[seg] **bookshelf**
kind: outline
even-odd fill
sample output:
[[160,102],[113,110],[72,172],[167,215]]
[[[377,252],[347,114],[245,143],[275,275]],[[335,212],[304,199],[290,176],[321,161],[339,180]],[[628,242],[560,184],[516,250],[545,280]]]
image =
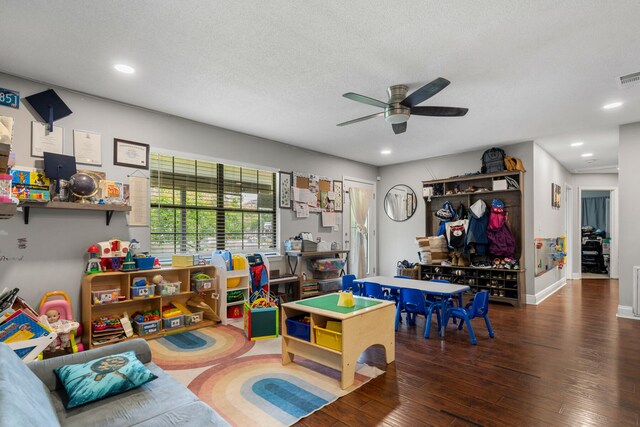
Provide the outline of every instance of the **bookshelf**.
[[[186,305],[188,300],[198,292],[191,292],[191,273],[202,272],[212,277],[217,277],[217,267],[209,265],[204,266],[172,267],[159,269],[124,272],[106,272],[83,276],[81,294],[82,308],[83,342],[87,348],[92,348],[139,337],[147,339],[157,338],[169,333],[175,333],[213,325],[214,321],[206,317],[201,321],[191,325],[168,329],[161,326],[157,333],[142,335],[135,334],[129,338],[125,338],[102,344],[94,344],[94,338],[92,334],[92,322],[104,316],[111,315],[121,317],[125,312],[130,315],[137,311],[154,310],[161,312],[162,306],[166,305],[173,301]],[[170,282],[181,282],[179,292],[173,295],[161,296],[158,291],[150,298],[131,299],[131,285],[134,278],[145,277],[150,281],[157,274],[162,275],[164,279]],[[125,299],[105,304],[94,304],[92,292],[117,290],[120,295],[126,295]],[[212,288],[203,292],[199,293],[207,305],[217,312],[217,278]]]

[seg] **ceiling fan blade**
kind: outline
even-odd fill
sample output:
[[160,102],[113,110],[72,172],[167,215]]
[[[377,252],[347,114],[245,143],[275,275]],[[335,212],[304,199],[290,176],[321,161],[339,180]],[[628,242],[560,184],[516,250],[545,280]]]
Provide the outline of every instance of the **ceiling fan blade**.
[[403,105],[409,107],[413,107],[419,104],[433,96],[442,90],[451,83],[449,80],[440,77],[418,89],[406,97],[401,103]]
[[351,92],[343,94],[343,97],[359,102],[374,106],[380,107],[381,108],[385,108],[389,107],[389,104],[375,99],[358,94]]
[[337,126],[343,126],[363,121],[368,120],[375,117],[382,116],[384,115],[384,112],[379,112],[381,113],[378,113],[351,120],[349,121],[337,124]]
[[467,108],[448,107],[428,106],[420,106],[416,107],[411,107],[411,115],[432,116],[450,117],[463,116],[468,112]]
[[405,132],[407,128],[407,122],[403,122],[403,123],[392,124],[392,127],[395,134],[400,134]]

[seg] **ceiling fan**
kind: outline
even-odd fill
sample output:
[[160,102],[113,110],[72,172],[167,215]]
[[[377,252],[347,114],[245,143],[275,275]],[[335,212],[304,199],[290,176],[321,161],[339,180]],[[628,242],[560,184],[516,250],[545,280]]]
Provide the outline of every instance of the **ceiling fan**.
[[407,121],[411,115],[448,117],[455,117],[464,116],[468,110],[467,108],[430,106],[417,106],[419,104],[435,95],[449,85],[450,81],[440,77],[413,92],[407,97],[408,87],[404,85],[398,85],[390,86],[387,90],[389,98],[388,102],[384,102],[365,96],[349,92],[342,95],[348,99],[382,108],[384,108],[384,111],[338,124],[337,126],[343,126],[363,121],[380,116],[384,116],[386,122],[391,123],[395,134],[405,133],[407,126]]

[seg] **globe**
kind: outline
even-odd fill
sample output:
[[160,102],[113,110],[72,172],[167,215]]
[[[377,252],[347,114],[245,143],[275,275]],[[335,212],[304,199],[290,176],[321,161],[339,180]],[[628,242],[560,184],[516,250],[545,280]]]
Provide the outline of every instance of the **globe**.
[[80,198],[82,203],[87,203],[86,199],[91,197],[95,195],[98,191],[98,187],[96,181],[89,175],[85,173],[76,173],[70,177],[69,182],[69,188],[71,193],[76,197]]

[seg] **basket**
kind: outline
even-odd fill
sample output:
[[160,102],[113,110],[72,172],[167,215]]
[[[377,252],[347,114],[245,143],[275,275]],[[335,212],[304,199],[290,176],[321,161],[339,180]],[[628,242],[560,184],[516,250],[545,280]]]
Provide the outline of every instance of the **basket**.
[[302,244],[301,249],[302,252],[316,252],[317,250],[317,242],[312,241],[308,240],[302,240]]
[[399,268],[401,267],[397,268],[397,275],[400,276],[405,276],[415,280],[419,280],[419,275],[420,271],[419,268],[411,268],[413,269],[405,268]]
[[155,285],[151,284],[152,285],[136,287],[132,286],[131,288],[131,299],[142,299],[154,297],[155,293]]
[[135,263],[136,267],[140,270],[149,270],[153,269],[154,264],[155,260],[155,257],[147,257],[143,258],[134,258]]
[[212,289],[215,279],[213,278],[209,278],[211,279],[194,279],[192,280],[191,289],[192,291],[199,292]]
[[181,327],[184,325],[184,317],[183,315],[179,315],[173,317],[162,319],[164,329],[173,329]]
[[160,320],[155,321],[139,322],[134,321],[133,324],[135,332],[140,336],[156,333],[160,332]]
[[300,320],[305,316],[294,318],[286,318],[287,334],[290,336],[306,341],[310,341],[310,323],[305,323]]
[[184,315],[184,322],[185,326],[190,326],[188,325],[196,324],[202,321],[204,317],[203,316],[204,311],[198,311],[200,312],[195,312],[187,314]]
[[327,321],[326,327],[314,326],[316,344],[325,347],[338,351],[342,351],[342,341],[341,322],[335,321]]
[[97,305],[113,303],[118,301],[120,294],[120,289],[110,289],[112,290],[91,291],[93,305]]

